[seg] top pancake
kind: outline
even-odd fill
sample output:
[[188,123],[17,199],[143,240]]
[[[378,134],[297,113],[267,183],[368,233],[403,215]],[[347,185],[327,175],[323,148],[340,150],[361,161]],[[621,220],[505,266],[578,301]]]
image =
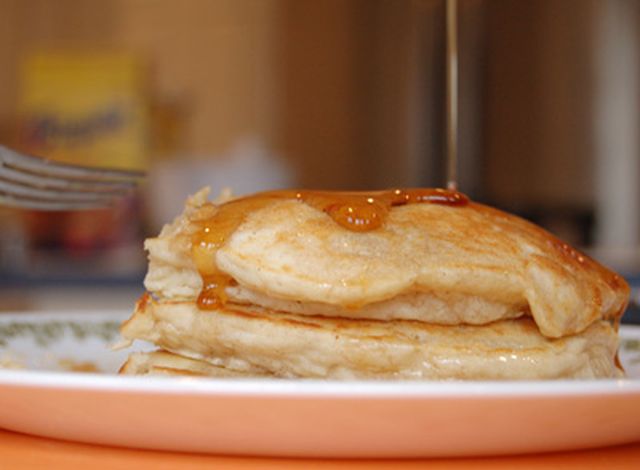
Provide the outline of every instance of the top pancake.
[[[444,324],[481,323],[530,313],[543,334],[552,338],[580,332],[599,318],[615,318],[621,314],[627,302],[629,287],[622,278],[563,243],[544,230],[515,216],[475,203],[457,207],[425,203],[394,207],[381,227],[367,232],[356,232],[343,228],[324,212],[296,199],[275,199],[263,207],[249,213],[214,255],[213,263],[237,282],[234,295],[261,304],[299,313],[391,319],[407,315],[395,315],[403,306],[417,304],[408,318],[432,321],[429,312],[433,299],[441,300],[438,316]],[[159,237],[145,242],[150,254],[150,268],[145,282],[146,288],[160,297],[194,299],[203,286],[191,256],[191,243],[199,221],[215,216],[218,207],[206,201],[207,192],[202,192],[190,199],[184,214],[163,229]],[[376,309],[382,313],[366,315]],[[446,321],[449,310],[453,320]]]

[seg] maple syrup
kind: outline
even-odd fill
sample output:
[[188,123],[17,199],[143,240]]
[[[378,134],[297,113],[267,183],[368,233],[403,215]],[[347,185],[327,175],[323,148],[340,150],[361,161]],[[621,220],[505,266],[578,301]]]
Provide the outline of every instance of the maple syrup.
[[217,250],[221,248],[249,214],[261,209],[278,200],[297,200],[329,215],[334,222],[345,229],[356,232],[365,232],[377,229],[382,226],[393,207],[411,204],[428,203],[455,206],[465,206],[469,201],[465,195],[454,190],[434,188],[418,188],[416,189],[399,189],[371,192],[345,192],[298,190],[269,191],[233,200],[215,207],[210,217],[197,222],[198,228],[192,240],[192,255],[203,282],[203,287],[198,299],[198,304],[201,309],[214,309],[226,303],[225,289],[233,282],[231,277],[217,268],[215,257]]

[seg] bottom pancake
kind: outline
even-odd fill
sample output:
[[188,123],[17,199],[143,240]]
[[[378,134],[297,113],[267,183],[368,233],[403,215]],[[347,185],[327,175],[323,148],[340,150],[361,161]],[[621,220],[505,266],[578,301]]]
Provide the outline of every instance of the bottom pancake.
[[158,375],[181,376],[187,375],[194,376],[219,377],[225,377],[234,378],[264,376],[264,371],[256,370],[241,372],[228,369],[220,366],[216,366],[206,362],[185,357],[170,353],[166,351],[160,350],[146,353],[142,352],[132,353],[120,369],[119,373],[129,375]]
[[135,313],[121,328],[122,337],[130,340],[139,339],[149,341],[161,348],[179,355],[247,374],[260,370],[276,376],[343,379],[454,379],[477,380],[585,378],[617,377],[622,374],[615,364],[618,341],[614,328],[605,321],[596,322],[580,334],[554,339],[544,337],[530,318],[523,318],[500,321],[481,326],[441,326],[412,321],[375,321],[303,316],[233,305],[217,310],[199,310],[193,302],[159,302],[146,295],[137,304]]

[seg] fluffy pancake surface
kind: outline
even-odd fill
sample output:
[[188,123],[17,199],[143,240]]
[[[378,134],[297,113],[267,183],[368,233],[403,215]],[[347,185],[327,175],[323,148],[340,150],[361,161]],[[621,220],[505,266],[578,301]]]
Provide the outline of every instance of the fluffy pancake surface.
[[193,302],[157,302],[146,295],[138,304],[133,317],[124,324],[121,331],[124,338],[147,340],[168,351],[205,364],[198,371],[207,375],[207,367],[212,367],[215,375],[224,370],[250,375],[257,371],[282,377],[307,377],[345,379],[537,379],[614,377],[620,374],[614,362],[618,336],[607,321],[597,321],[580,334],[557,339],[546,338],[540,334],[534,322],[528,318],[501,321],[481,326],[442,326],[413,321],[396,321],[386,322],[293,315],[256,308],[237,307],[206,311],[199,310]]
[[[183,374],[222,377],[263,376],[350,379],[538,379],[618,377],[621,373],[616,364],[618,340],[615,325],[626,304],[629,290],[625,280],[523,219],[474,203],[457,207],[421,202],[392,208],[379,228],[359,233],[340,226],[328,213],[293,197],[263,200],[241,216],[232,209],[243,200],[228,201],[224,207],[207,202],[207,190],[191,197],[183,214],[146,243],[150,262],[145,284],[148,292],[138,303],[134,314],[121,328],[123,338],[149,340],[163,351],[132,355],[121,372],[137,374]],[[215,218],[224,213],[232,213],[233,228],[211,252],[205,263],[230,280],[223,293],[227,301],[200,310],[197,298],[203,289],[202,260],[193,252],[203,228],[227,221]]]
[[[626,304],[629,289],[624,280],[588,258],[576,252],[543,230],[519,218],[473,203],[463,207],[453,207],[434,204],[415,204],[393,208],[383,226],[371,232],[356,233],[339,226],[326,214],[299,200],[277,200],[249,214],[214,256],[216,267],[233,278],[236,285],[226,290],[231,302],[254,305],[302,315],[319,315],[390,320],[409,319],[446,325],[481,324],[527,315],[532,316],[543,335],[556,338],[581,332],[598,319],[619,317]],[[216,215],[216,206],[206,202],[207,193],[199,193],[190,200],[184,214],[162,230],[159,237],[146,240],[151,262],[145,284],[148,290],[163,299],[194,301],[202,288],[202,281],[191,256],[191,243],[199,221]]]

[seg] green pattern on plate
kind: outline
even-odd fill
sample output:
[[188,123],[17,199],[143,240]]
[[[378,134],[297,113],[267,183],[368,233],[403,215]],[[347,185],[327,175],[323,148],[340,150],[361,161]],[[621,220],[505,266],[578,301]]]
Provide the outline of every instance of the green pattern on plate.
[[640,354],[640,340],[636,339],[627,339],[622,342],[621,346],[625,351],[630,352],[639,352]]
[[628,357],[627,361],[631,364],[640,364],[640,339],[623,339],[620,345],[620,349],[625,352],[625,356]]
[[9,340],[18,337],[33,337],[35,342],[42,347],[46,347],[62,338],[66,335],[70,333],[78,340],[83,340],[90,337],[97,337],[106,342],[114,341],[118,336],[120,322],[115,321],[91,322],[65,321],[53,321],[42,323],[13,321],[5,323],[0,323],[0,346],[7,346]]

